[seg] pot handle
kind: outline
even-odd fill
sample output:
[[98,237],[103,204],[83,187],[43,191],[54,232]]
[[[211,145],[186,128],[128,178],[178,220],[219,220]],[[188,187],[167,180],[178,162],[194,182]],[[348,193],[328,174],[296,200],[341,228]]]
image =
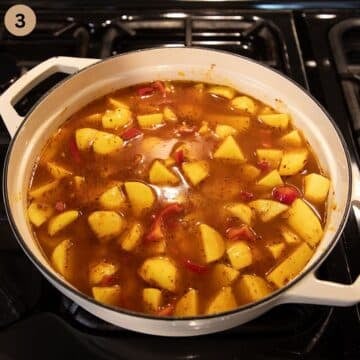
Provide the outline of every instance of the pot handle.
[[98,59],[67,57],[53,57],[41,63],[30,70],[22,76],[0,96],[0,114],[11,137],[13,137],[17,129],[24,119],[24,117],[19,115],[13,106],[21,98],[29,91],[38,84],[50,76],[58,72],[62,72],[68,74],[72,74],[100,60]]
[[[286,292],[284,297],[280,302],[287,303],[306,303],[333,306],[349,306],[360,303],[360,274],[352,284],[342,284],[318,279],[314,273],[310,273],[303,279],[299,283],[295,285]],[[353,180],[352,197],[352,205],[358,224],[360,224],[360,176],[359,169],[355,161],[352,164],[352,176]]]

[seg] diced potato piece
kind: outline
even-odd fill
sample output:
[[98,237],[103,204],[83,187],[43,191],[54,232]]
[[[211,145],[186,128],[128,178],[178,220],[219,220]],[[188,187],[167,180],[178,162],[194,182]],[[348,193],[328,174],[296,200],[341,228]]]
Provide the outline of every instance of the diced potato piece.
[[202,135],[206,134],[210,132],[210,128],[208,122],[204,121],[202,121],[202,124],[198,131],[198,133]]
[[102,114],[100,113],[94,113],[92,114],[91,114],[87,116],[86,116],[84,120],[91,123],[96,124],[100,123],[102,118]]
[[259,120],[265,124],[271,127],[281,129],[287,129],[290,118],[288,114],[266,114],[264,115],[259,115]]
[[274,258],[274,259],[278,259],[283,251],[284,251],[285,247],[285,243],[275,243],[277,244],[266,245],[267,248]]
[[302,243],[285,259],[278,265],[266,276],[267,280],[279,287],[283,286],[300,273],[312,256],[313,255],[313,251],[306,243]]
[[93,143],[93,149],[95,153],[102,155],[110,154],[111,153],[117,151],[122,148],[123,144],[123,140],[118,136],[110,133],[102,132],[99,131],[97,136]]
[[292,204],[288,212],[288,216],[287,220],[290,227],[304,240],[312,247],[316,246],[322,237],[323,231],[321,224],[318,218],[312,209],[301,199],[296,199]]
[[283,154],[284,153],[280,150],[276,149],[257,149],[256,151],[257,157],[259,161],[265,161],[269,163],[270,167],[276,169],[279,165],[281,161]]
[[228,286],[232,284],[234,281],[239,275],[239,271],[234,269],[231,267],[224,264],[216,264],[215,265],[212,272],[212,283],[218,287]]
[[58,187],[59,181],[57,180],[54,181],[40,186],[35,189],[32,189],[29,193],[30,197],[36,199],[40,198],[48,192],[53,190]]
[[226,210],[232,215],[238,218],[244,223],[250,225],[251,225],[254,216],[253,211],[248,205],[241,203],[234,203],[225,206]]
[[149,172],[149,179],[152,184],[162,185],[166,184],[175,185],[179,183],[179,178],[170,170],[163,164],[158,160],[155,160],[152,165]]
[[109,210],[114,210],[119,209],[123,207],[126,201],[125,196],[119,186],[114,186],[104,192],[99,198],[99,202],[102,208]]
[[315,173],[311,173],[313,174],[306,175],[304,179],[304,185],[305,189],[304,194],[305,198],[311,202],[316,203],[321,203],[325,201],[327,197],[329,190],[330,184],[330,180],[325,177]]
[[224,139],[228,136],[232,135],[236,135],[238,132],[238,130],[233,127],[229,125],[218,124],[215,129],[215,132],[218,137],[222,139]]
[[228,247],[227,252],[228,257],[231,264],[234,269],[238,270],[246,267],[252,264],[253,260],[252,253],[250,248],[247,244],[246,242],[240,241],[236,241]]
[[114,275],[117,271],[119,267],[114,264],[110,263],[103,261],[102,261],[90,267],[89,274],[89,281],[91,285],[96,285],[100,283],[105,279],[110,276]]
[[121,248],[126,251],[132,251],[139,243],[143,235],[144,230],[143,229],[142,225],[139,223],[134,223],[127,232],[125,232],[122,236],[120,240],[121,244]]
[[195,187],[197,185],[206,178],[209,174],[209,165],[207,161],[201,160],[199,161],[190,162],[184,163],[182,165],[182,169],[185,175]]
[[121,128],[131,123],[132,119],[132,114],[130,110],[128,108],[124,107],[120,107],[114,110],[107,110],[103,116],[102,117],[102,126],[106,129],[116,129]]
[[254,101],[250,98],[246,96],[240,96],[233,99],[232,98],[231,104],[230,102],[232,108],[239,110],[245,111],[251,114],[253,114],[255,113],[256,107]]
[[255,180],[260,174],[261,172],[261,170],[254,166],[249,164],[244,164],[242,167],[242,174],[245,179],[250,182],[251,181]]
[[48,232],[50,236],[52,236],[56,234],[72,223],[78,218],[80,214],[79,211],[73,210],[68,210],[54,217],[49,221],[48,228]]
[[164,121],[164,117],[163,113],[153,113],[155,114],[139,115],[137,116],[137,120],[141,128],[149,128],[162,124]]
[[235,90],[232,88],[226,86],[222,86],[214,85],[216,86],[212,86],[208,89],[208,93],[210,93],[230,100],[235,96]]
[[68,278],[71,273],[72,267],[71,248],[73,245],[72,241],[68,239],[66,239],[57,245],[53,251],[51,258],[52,264],[55,270],[65,277],[66,278]]
[[56,179],[60,179],[64,177],[72,175],[72,172],[54,163],[50,162],[48,162],[47,165],[47,167],[51,175]]
[[293,175],[298,173],[302,170],[305,165],[307,161],[308,153],[307,149],[298,149],[300,150],[295,150],[284,152],[279,168],[279,172],[281,176],[286,176]]
[[98,135],[99,131],[95,129],[91,128],[80,128],[82,129],[77,129],[75,133],[75,137],[77,148],[80,150],[86,150],[90,148]]
[[176,162],[174,158],[170,157],[164,160],[164,164],[166,167],[170,167],[174,165],[175,165]]
[[220,145],[217,149],[214,154],[214,158],[217,159],[237,160],[241,162],[245,162],[245,158],[242,151],[239,146],[235,140],[232,136],[228,136]]
[[77,190],[79,190],[81,187],[85,182],[85,178],[81,176],[74,176],[74,183]]
[[113,286],[101,287],[93,287],[92,289],[92,293],[94,297],[97,301],[106,305],[111,305],[115,306],[119,305],[119,303],[121,299],[121,288],[118,284]]
[[206,310],[206,314],[212,314],[219,313],[232,310],[233,309],[237,307],[236,299],[235,298],[231,287],[224,287],[219,291],[209,304]]
[[257,185],[264,186],[262,187],[272,188],[279,185],[283,185],[283,182],[278,171],[277,170],[273,170],[266,175],[257,182]]
[[173,110],[170,107],[166,106],[165,106],[163,110],[163,112],[164,120],[170,122],[176,122],[177,120],[177,116]]
[[112,97],[108,97],[107,100],[108,104],[114,109],[122,108],[129,109],[129,105],[124,102],[119,100]]
[[287,134],[286,134],[280,138],[279,143],[285,146],[299,147],[302,146],[303,142],[298,130],[293,130],[292,131]]
[[259,199],[251,202],[248,205],[255,210],[258,215],[263,222],[267,222],[273,219],[279,215],[284,212],[289,208],[288,206],[276,201],[263,199]]
[[142,298],[144,306],[145,311],[151,313],[157,312],[162,303],[163,299],[162,291],[158,289],[154,288],[144,288],[142,292]]
[[296,244],[301,242],[301,240],[298,235],[297,235],[287,227],[285,226],[281,226],[280,228],[280,232],[282,236],[286,243],[292,245],[292,244]]
[[151,209],[155,201],[155,196],[153,190],[148,186],[140,182],[125,182],[124,186],[132,208],[133,213],[137,216],[141,215],[143,211]]
[[235,285],[234,289],[236,294],[238,298],[247,303],[250,302],[254,302],[259,300],[271,293],[271,289],[268,283],[262,278],[258,276],[254,275],[250,275],[246,274],[247,275],[242,275],[238,282]]
[[153,257],[145,260],[139,270],[139,274],[143,280],[151,284],[158,286],[171,292],[176,292],[178,288],[179,284],[180,276],[179,272],[175,265],[171,259],[167,257]]
[[42,204],[34,202],[32,202],[28,208],[27,212],[30,222],[37,227],[39,227],[43,224],[50,218],[53,213],[53,208],[50,206],[46,204]]
[[205,224],[200,224],[199,226],[201,234],[202,246],[204,250],[206,263],[209,263],[217,260],[221,258],[225,251],[225,246],[224,241],[222,237],[216,230],[209,226]]
[[124,219],[117,213],[113,211],[95,211],[89,215],[88,220],[89,225],[92,230],[98,238],[102,241],[107,241],[111,238],[121,233],[123,229],[124,225]]
[[191,288],[188,292],[179,299],[176,305],[174,313],[174,316],[182,316],[180,317],[189,316],[195,316],[199,314],[199,306],[198,291]]
[[250,125],[250,117],[248,116],[236,115],[228,115],[222,114],[211,113],[207,114],[206,119],[211,125],[216,126],[217,124],[221,124],[228,125],[234,128],[240,132],[245,132],[249,129]]

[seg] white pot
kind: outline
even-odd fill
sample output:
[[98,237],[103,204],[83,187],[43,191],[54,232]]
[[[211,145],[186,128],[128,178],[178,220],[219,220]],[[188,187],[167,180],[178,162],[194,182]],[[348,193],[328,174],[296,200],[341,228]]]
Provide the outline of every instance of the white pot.
[[[318,280],[314,272],[334,247],[345,225],[351,205],[359,202],[359,179],[356,166],[352,165],[342,136],[329,116],[320,105],[296,84],[282,75],[249,59],[223,52],[193,48],[160,48],[129,53],[104,60],[60,57],[49,59],[31,70],[14,83],[0,98],[0,113],[13,139],[9,147],[5,165],[3,185],[7,213],[14,232],[22,248],[47,279],[64,294],[89,312],[106,321],[121,327],[149,334],[172,336],[190,336],[216,332],[236,326],[255,318],[278,304],[293,302],[345,306],[360,302],[360,276],[351,286]],[[229,85],[260,100],[281,111],[289,111],[296,126],[302,129],[319,159],[322,167],[329,173],[332,183],[325,234],[313,257],[302,272],[287,285],[262,300],[224,314],[181,319],[161,318],[139,314],[103,305],[81,293],[54,271],[32,235],[26,214],[26,194],[34,162],[49,136],[71,115],[93,100],[116,89],[143,82],[168,79],[201,81]],[[58,71],[74,74],[49,92],[37,103],[25,119],[18,115],[12,105],[39,82]]]

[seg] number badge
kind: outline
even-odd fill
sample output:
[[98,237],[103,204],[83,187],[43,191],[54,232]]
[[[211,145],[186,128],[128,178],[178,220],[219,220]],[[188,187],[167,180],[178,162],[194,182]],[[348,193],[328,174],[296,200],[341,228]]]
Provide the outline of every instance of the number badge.
[[18,36],[25,36],[31,33],[34,29],[36,25],[36,16],[33,10],[29,7],[25,5],[14,5],[8,9],[5,15],[4,21],[6,29],[13,35]]

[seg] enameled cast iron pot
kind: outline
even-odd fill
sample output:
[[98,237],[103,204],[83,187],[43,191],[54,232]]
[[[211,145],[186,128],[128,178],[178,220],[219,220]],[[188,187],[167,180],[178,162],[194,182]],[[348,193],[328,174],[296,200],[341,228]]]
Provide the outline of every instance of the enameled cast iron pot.
[[[351,286],[318,280],[315,275],[316,270],[336,244],[345,225],[351,206],[360,204],[360,186],[356,165],[352,166],[344,140],[330,117],[314,99],[295,83],[282,75],[249,59],[223,52],[194,48],[159,48],[128,53],[104,60],[60,57],[50,59],[33,68],[12,85],[0,98],[0,113],[10,134],[13,138],[9,147],[4,169],[3,188],[7,213],[14,232],[22,248],[42,274],[59,290],[89,312],[106,321],[121,327],[144,333],[168,336],[190,336],[216,332],[230,328],[255,318],[277,305],[292,302],[344,306],[352,305],[360,301],[360,276]],[[38,155],[48,139],[67,118],[93,100],[120,88],[150,80],[190,80],[229,85],[266,103],[280,111],[287,111],[291,114],[294,124],[302,130],[318,157],[322,167],[330,175],[332,183],[328,205],[328,217],[324,236],[313,257],[302,272],[287,285],[263,299],[229,312],[217,315],[178,319],[160,318],[102,305],[79,291],[53,270],[32,234],[26,213],[27,191],[33,167]],[[45,95],[33,108],[25,118],[19,116],[12,105],[38,83],[58,71],[73,74]]]

